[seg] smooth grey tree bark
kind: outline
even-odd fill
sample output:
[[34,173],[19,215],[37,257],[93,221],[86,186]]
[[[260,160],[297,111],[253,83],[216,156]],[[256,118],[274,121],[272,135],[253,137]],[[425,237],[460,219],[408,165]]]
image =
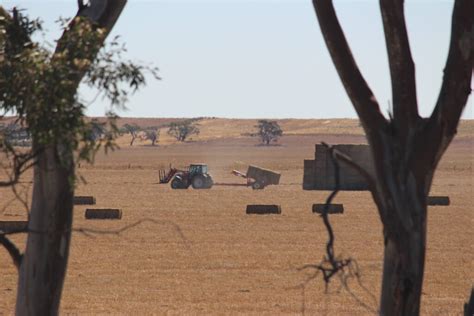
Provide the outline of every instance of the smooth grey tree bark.
[[[66,274],[70,243],[71,239],[74,188],[73,180],[75,172],[73,151],[63,143],[57,142],[38,148],[38,143],[33,139],[34,149],[38,150],[37,163],[34,168],[34,177],[33,194],[29,222],[29,230],[26,248],[20,266],[16,311],[16,315],[57,315],[59,310],[61,295]],[[126,4],[126,0],[91,0],[87,6],[80,1],[77,16],[89,18],[94,27],[103,28],[106,34],[110,32]],[[75,39],[67,36],[70,30],[66,29],[58,43],[55,54],[64,54],[73,58],[67,47],[74,47],[74,43],[67,42]],[[85,73],[76,73],[69,79],[74,80],[77,89]],[[92,61],[105,40],[105,35],[95,51],[91,49],[89,59]]]

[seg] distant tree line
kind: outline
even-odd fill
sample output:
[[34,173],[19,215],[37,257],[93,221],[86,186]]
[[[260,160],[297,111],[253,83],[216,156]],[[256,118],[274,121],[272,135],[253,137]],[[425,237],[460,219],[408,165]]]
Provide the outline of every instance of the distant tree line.
[[178,141],[183,142],[192,135],[199,135],[200,131],[200,130],[197,123],[195,123],[195,120],[189,119],[191,120],[187,120],[180,122],[174,122],[170,124],[169,128],[167,133]]
[[152,146],[159,142],[160,132],[161,128],[167,128],[167,134],[174,138],[180,142],[185,142],[190,136],[195,135],[199,135],[200,131],[199,126],[196,122],[203,118],[193,118],[180,121],[176,122],[172,122],[168,124],[164,124],[159,126],[143,127],[143,128],[138,125],[134,123],[130,124],[124,124],[120,130],[120,133],[125,134],[129,134],[131,137],[130,146],[133,146],[134,142],[138,138],[142,140],[147,140],[151,141]]
[[[179,142],[184,142],[189,139],[192,135],[200,135],[199,121],[204,118],[192,118],[152,127],[141,127],[136,124],[124,124],[120,131],[123,134],[129,134],[131,137],[130,146],[132,146],[137,138],[144,140],[150,140],[153,146],[158,143],[161,129],[167,128],[167,134],[175,139]],[[262,144],[267,145],[278,141],[283,134],[283,131],[277,121],[263,119],[258,121],[256,126],[257,132],[246,134],[260,139]]]
[[143,128],[134,123],[132,124],[124,124],[120,130],[121,134],[130,134],[131,137],[130,146],[133,146],[135,140],[138,138],[142,140],[150,140],[153,147],[159,141],[160,131],[160,127],[156,126],[146,127]]

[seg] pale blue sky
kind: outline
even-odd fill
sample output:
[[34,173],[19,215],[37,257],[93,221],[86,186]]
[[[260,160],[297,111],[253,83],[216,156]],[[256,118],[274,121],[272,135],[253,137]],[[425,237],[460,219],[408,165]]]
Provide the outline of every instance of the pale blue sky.
[[[111,35],[119,34],[128,47],[128,57],[153,64],[160,68],[161,81],[150,81],[148,86],[130,98],[127,111],[121,116],[147,117],[185,117],[208,116],[246,118],[313,118],[356,117],[331,61],[321,35],[310,0],[280,1],[276,0],[166,1],[130,0]],[[416,66],[419,107],[422,115],[429,115],[437,98],[448,48],[452,7],[452,1],[436,1],[406,0],[405,9],[412,51]],[[350,1],[335,1],[336,10],[359,66],[374,92],[384,112],[388,110],[388,103],[391,98],[390,80],[378,0]],[[59,16],[72,17],[77,9],[75,0],[48,1],[2,0],[1,4],[8,8],[17,5],[28,10],[31,17],[40,16],[48,30],[47,40],[52,41],[61,34],[54,22]],[[99,100],[88,108],[88,115],[102,116],[107,105]],[[472,96],[464,113],[464,118],[473,118]],[[90,92],[83,91],[85,98],[93,99]]]

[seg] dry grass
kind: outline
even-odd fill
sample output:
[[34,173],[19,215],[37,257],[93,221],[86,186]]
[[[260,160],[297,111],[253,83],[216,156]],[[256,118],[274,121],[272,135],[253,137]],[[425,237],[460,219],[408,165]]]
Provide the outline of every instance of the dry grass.
[[[122,221],[91,222],[84,219],[85,206],[75,206],[74,228],[116,229],[145,218],[152,219],[119,235],[98,235],[93,238],[74,232],[67,276],[61,308],[61,314],[167,314],[174,315],[243,314],[256,315],[299,314],[364,315],[371,314],[345,290],[338,291],[338,281],[330,285],[329,293],[325,294],[323,282],[318,278],[307,284],[304,291],[299,286],[308,276],[309,272],[298,272],[296,268],[305,264],[319,262],[323,254],[326,235],[321,219],[311,212],[312,203],[322,203],[329,192],[302,191],[303,159],[313,158],[314,144],[323,140],[329,143],[359,143],[365,140],[355,132],[345,135],[329,128],[327,133],[321,132],[308,121],[282,120],[282,126],[293,126],[278,146],[265,147],[255,146],[257,140],[239,136],[256,122],[217,119],[201,121],[202,131],[200,141],[155,147],[147,146],[126,147],[108,156],[98,155],[95,166],[81,166],[79,172],[89,183],[78,185],[76,195],[94,195],[97,199],[97,207],[122,208]],[[441,164],[435,178],[432,195],[450,195],[451,205],[447,207],[429,207],[428,246],[422,304],[422,315],[459,315],[472,285],[474,256],[472,223],[473,183],[473,134],[462,136],[453,143]],[[368,192],[341,192],[334,202],[344,204],[345,214],[331,216],[336,233],[336,253],[357,259],[361,269],[363,283],[374,296],[376,301],[353,280],[348,284],[356,297],[369,306],[376,308],[380,286],[382,251],[382,228],[373,202]],[[171,164],[182,166],[198,161],[207,162],[217,182],[244,182],[230,174],[230,170],[253,164],[282,172],[281,184],[258,192],[244,187],[214,187],[210,190],[171,190],[168,185],[158,185],[157,169]],[[15,302],[17,273],[5,251],[0,250],[0,314],[11,314]],[[282,215],[245,215],[246,204],[279,204],[282,208]],[[19,202],[6,206],[0,220],[22,220],[25,216]],[[9,191],[0,189],[0,209],[12,196]],[[216,133],[220,139],[206,139],[208,133]],[[354,130],[358,127],[351,122],[352,126],[339,128]],[[14,240],[23,244],[22,236]]]

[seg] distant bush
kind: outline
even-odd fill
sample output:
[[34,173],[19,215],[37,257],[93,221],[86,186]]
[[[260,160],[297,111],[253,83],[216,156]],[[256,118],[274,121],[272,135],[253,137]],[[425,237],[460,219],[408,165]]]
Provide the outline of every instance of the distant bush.
[[139,133],[141,129],[140,128],[137,124],[126,124],[121,128],[121,132],[130,134],[132,138],[130,144],[130,146],[133,146],[133,144]]
[[264,120],[259,120],[258,125],[254,126],[257,128],[257,133],[253,134],[252,135],[260,138],[263,144],[268,145],[272,142],[276,142],[283,134],[283,132],[279,125],[276,121]]
[[158,140],[159,139],[160,131],[158,128],[154,127],[150,127],[143,130],[144,134],[146,140],[150,140],[151,141],[151,145],[154,146]]
[[198,129],[198,124],[194,123],[197,119],[190,119],[192,120],[187,120],[180,122],[171,123],[167,132],[168,134],[176,139],[181,142],[183,142],[190,136],[194,134],[198,135],[200,132],[199,127]]

